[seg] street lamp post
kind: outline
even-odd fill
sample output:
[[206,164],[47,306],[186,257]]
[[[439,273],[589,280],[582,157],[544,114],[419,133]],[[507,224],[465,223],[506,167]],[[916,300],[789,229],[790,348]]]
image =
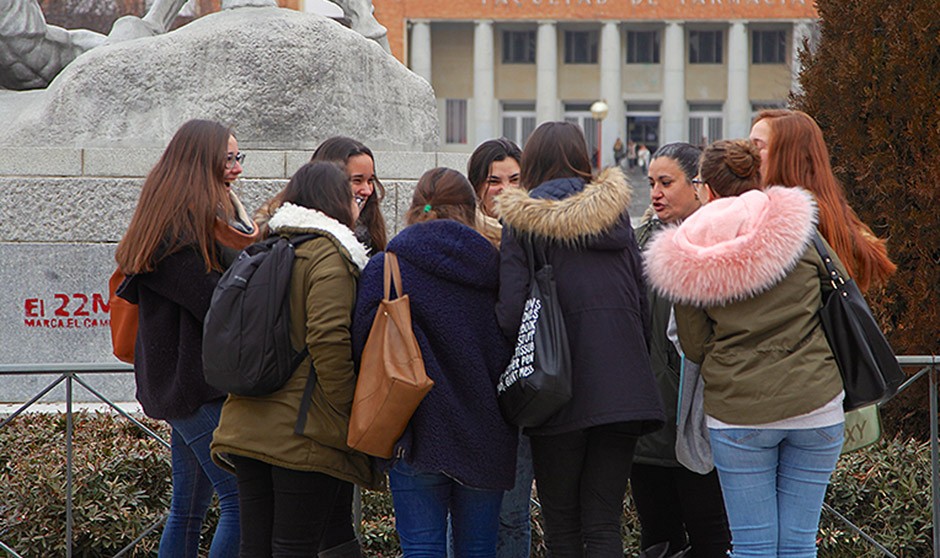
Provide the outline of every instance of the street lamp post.
[[593,103],[590,108],[592,116],[596,123],[597,147],[597,152],[596,163],[598,170],[601,168],[602,138],[602,120],[608,115],[609,109],[607,104],[604,100],[600,100]]

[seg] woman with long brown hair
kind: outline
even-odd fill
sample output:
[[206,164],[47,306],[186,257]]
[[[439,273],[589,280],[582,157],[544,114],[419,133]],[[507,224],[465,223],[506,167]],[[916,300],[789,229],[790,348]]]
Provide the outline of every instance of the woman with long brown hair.
[[549,121],[536,128],[522,152],[521,189],[505,189],[495,201],[504,226],[500,252],[500,274],[497,316],[505,336],[516,340],[529,290],[530,274],[526,243],[532,243],[539,264],[551,264],[568,339],[571,359],[572,399],[541,426],[524,429],[530,438],[535,475],[545,521],[546,540],[551,556],[604,558],[623,557],[620,519],[637,437],[663,425],[664,415],[647,350],[649,313],[640,256],[628,214],[632,191],[619,168],[610,168],[594,179],[584,137],[576,124]]
[[[355,230],[357,238],[368,247],[370,255],[384,250],[387,243],[386,224],[380,208],[380,203],[385,195],[385,189],[375,172],[375,162],[373,153],[367,146],[352,138],[341,136],[335,136],[326,140],[316,149],[311,158],[311,162],[330,162],[342,164],[346,168],[354,198],[359,208],[359,217],[356,222]],[[259,208],[254,217],[260,223],[265,223],[280,205],[284,193],[283,189]]]
[[819,231],[834,250],[862,291],[867,291],[870,287],[883,285],[897,268],[888,258],[885,240],[878,238],[847,203],[843,188],[834,175],[822,131],[813,118],[801,111],[782,109],[762,110],[753,121],[750,139],[761,152],[763,185],[779,185],[805,188],[815,196],[819,213]]
[[220,518],[210,550],[210,558],[237,556],[239,536],[239,509],[235,478],[213,464],[208,450],[225,395],[205,384],[202,366],[202,323],[221,273],[239,251],[257,238],[257,226],[246,216],[229,185],[239,175],[243,158],[231,129],[212,121],[191,120],[178,130],[144,183],[134,215],[116,253],[117,264],[127,277],[117,294],[138,305],[139,317],[134,363],[138,399],[148,417],[165,420],[172,426],[171,450],[173,491],[170,511],[160,543],[160,557],[197,557],[201,526],[214,491],[219,496]]

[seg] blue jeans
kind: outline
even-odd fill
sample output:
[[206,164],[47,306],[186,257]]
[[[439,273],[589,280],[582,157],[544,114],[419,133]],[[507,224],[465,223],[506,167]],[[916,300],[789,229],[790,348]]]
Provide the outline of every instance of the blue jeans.
[[812,558],[816,556],[816,538],[823,499],[842,447],[844,424],[839,424],[822,428],[790,430],[753,429],[710,429],[711,445],[732,532],[732,557],[737,558],[753,557],[782,558]]
[[530,558],[531,533],[530,510],[531,493],[534,476],[530,442],[529,438],[520,433],[517,454],[516,475],[514,488],[504,494],[499,516],[499,526],[497,548],[497,558]]
[[448,512],[451,516],[454,539],[454,550],[457,558],[495,558],[499,513],[503,491],[475,489],[463,485],[442,473],[424,473],[417,471],[402,461],[398,461],[389,472],[389,479],[401,547],[405,558],[441,558],[446,557]]
[[202,405],[190,417],[168,420],[172,428],[171,448],[172,468],[172,497],[169,515],[159,545],[159,558],[196,558],[198,551],[201,527],[214,492],[219,495],[220,517],[210,548],[209,558],[233,558],[238,555],[240,534],[238,497],[236,477],[222,470],[212,462],[209,448],[213,432],[218,424],[223,400],[219,399]]

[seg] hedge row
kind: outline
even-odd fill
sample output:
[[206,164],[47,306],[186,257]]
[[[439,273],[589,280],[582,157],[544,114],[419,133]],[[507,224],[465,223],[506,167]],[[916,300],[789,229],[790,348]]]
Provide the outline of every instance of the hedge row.
[[[130,422],[110,413],[77,413],[74,418],[74,557],[112,556],[136,538],[167,511],[170,497],[170,452]],[[931,554],[930,456],[927,442],[886,440],[871,448],[842,456],[827,498],[828,503],[899,557],[923,557]],[[0,430],[0,540],[25,557],[65,555],[65,415],[33,414],[21,416]],[[400,556],[389,494],[367,492],[363,493],[363,520],[362,539],[368,556],[379,558]],[[853,531],[825,511],[820,532],[820,558],[854,558],[879,555]],[[629,495],[625,503],[623,533],[628,556],[638,552],[638,524]],[[136,545],[128,556],[156,556],[159,529]],[[541,522],[537,507],[533,506],[533,556],[545,557]],[[163,423],[144,419],[145,424],[164,436],[169,434]],[[207,541],[217,517],[212,511],[203,538]]]

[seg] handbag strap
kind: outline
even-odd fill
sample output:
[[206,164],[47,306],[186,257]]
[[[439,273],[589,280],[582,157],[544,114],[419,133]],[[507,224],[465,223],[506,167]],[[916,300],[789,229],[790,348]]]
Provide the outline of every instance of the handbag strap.
[[401,274],[397,256],[392,252],[386,250],[384,258],[384,300],[391,300],[390,296],[391,292],[391,287],[394,286],[396,297],[397,298],[403,295]]
[[830,280],[830,282],[834,289],[839,290],[841,286],[845,284],[845,280],[835,265],[827,249],[818,232],[814,232],[812,240],[817,251],[822,259]]
[[548,264],[547,252],[544,243],[538,242],[530,235],[526,235],[522,240],[526,254],[530,277],[535,277],[536,271]]

